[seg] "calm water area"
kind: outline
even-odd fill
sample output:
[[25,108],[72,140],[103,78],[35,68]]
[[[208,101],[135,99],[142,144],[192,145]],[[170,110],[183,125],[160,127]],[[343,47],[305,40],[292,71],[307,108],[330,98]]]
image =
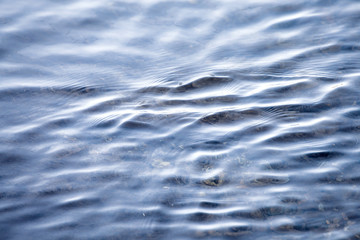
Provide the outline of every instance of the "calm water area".
[[52,239],[110,240],[153,239],[176,240],[199,239],[315,239],[360,239],[360,0],[283,0],[177,0],[173,1],[157,0],[62,0],[0,0],[0,240]]

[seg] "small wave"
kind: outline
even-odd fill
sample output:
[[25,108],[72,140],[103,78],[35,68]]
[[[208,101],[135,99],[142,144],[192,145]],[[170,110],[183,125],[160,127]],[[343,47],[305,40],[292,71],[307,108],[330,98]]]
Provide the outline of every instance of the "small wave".
[[174,88],[173,92],[177,92],[180,93],[194,90],[198,89],[202,89],[212,87],[220,86],[224,84],[229,83],[233,81],[231,78],[225,77],[205,77],[193,81],[189,83]]

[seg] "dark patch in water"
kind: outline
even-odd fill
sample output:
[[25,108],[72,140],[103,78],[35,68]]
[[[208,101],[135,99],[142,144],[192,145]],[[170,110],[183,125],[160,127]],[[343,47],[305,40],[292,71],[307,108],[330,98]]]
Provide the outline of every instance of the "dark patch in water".
[[354,119],[360,119],[360,110],[355,110],[350,112],[349,112],[345,114],[346,117]]
[[154,127],[150,124],[136,121],[127,121],[121,124],[122,129],[123,128],[128,129],[151,129]]
[[201,89],[205,88],[218,86],[224,84],[224,83],[228,83],[234,81],[230,78],[224,77],[205,77],[193,81],[187,84],[185,84],[175,88],[173,91],[174,92],[185,92],[197,89]]
[[50,197],[58,195],[62,195],[73,192],[77,191],[79,189],[75,189],[70,186],[60,186],[58,187],[46,188],[41,190],[36,194],[40,197]]
[[301,162],[305,162],[322,161],[326,161],[335,159],[344,155],[344,154],[334,151],[324,151],[320,152],[317,152],[305,154],[297,157],[296,158],[295,160]]
[[282,203],[291,204],[301,204],[302,200],[298,198],[292,197],[286,197],[281,200]]
[[143,93],[160,94],[164,94],[168,92],[172,88],[164,87],[158,87],[154,86],[156,87],[149,87],[138,90],[139,93]]
[[285,184],[290,180],[287,178],[272,177],[268,176],[270,177],[263,177],[257,178],[253,180],[250,181],[250,184],[253,186],[263,186],[276,185],[280,185]]
[[316,136],[316,134],[312,132],[296,132],[292,133],[289,133],[283,134],[279,136],[274,137],[270,139],[269,138],[269,142],[274,143],[294,143],[294,142],[310,140],[314,139]]
[[26,160],[26,158],[24,156],[16,154],[4,153],[0,153],[0,164],[20,164],[25,162]]
[[242,111],[226,111],[212,114],[201,118],[200,121],[201,123],[214,124],[227,124],[232,123],[239,120],[248,120],[254,118],[260,117],[262,116],[262,112],[258,110],[246,110]]
[[202,212],[197,212],[199,213],[195,213],[189,216],[189,221],[196,222],[209,222],[217,220],[218,217],[216,215],[204,213]]
[[200,207],[207,209],[209,209],[218,208],[222,206],[221,204],[214,202],[200,202]]
[[84,198],[86,199],[81,199],[68,202],[62,204],[58,206],[57,207],[61,209],[68,210],[74,209],[85,208],[90,207],[94,205],[99,205],[100,202],[101,204],[101,200],[96,198],[90,199],[92,198]]

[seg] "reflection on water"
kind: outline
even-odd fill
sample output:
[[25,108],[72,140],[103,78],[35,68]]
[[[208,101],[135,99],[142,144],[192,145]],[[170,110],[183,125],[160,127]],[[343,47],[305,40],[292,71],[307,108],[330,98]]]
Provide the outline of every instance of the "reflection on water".
[[34,2],[4,0],[0,4],[0,127],[0,237],[4,239],[360,239],[359,223],[360,197],[359,151],[360,131],[360,56],[359,1],[352,0],[290,1],[203,1],[199,0],[183,1],[57,1],[45,0]]

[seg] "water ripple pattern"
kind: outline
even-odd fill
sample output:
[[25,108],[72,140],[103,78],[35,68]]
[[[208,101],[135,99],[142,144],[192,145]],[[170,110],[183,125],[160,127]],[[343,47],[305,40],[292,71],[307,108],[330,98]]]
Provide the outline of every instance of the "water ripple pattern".
[[64,1],[42,0],[37,1],[1,0],[0,8],[0,238],[13,240],[34,239],[349,239],[360,239],[360,24],[360,1],[354,0],[276,1],[272,0],[234,1],[179,0],[175,1],[145,0]]

